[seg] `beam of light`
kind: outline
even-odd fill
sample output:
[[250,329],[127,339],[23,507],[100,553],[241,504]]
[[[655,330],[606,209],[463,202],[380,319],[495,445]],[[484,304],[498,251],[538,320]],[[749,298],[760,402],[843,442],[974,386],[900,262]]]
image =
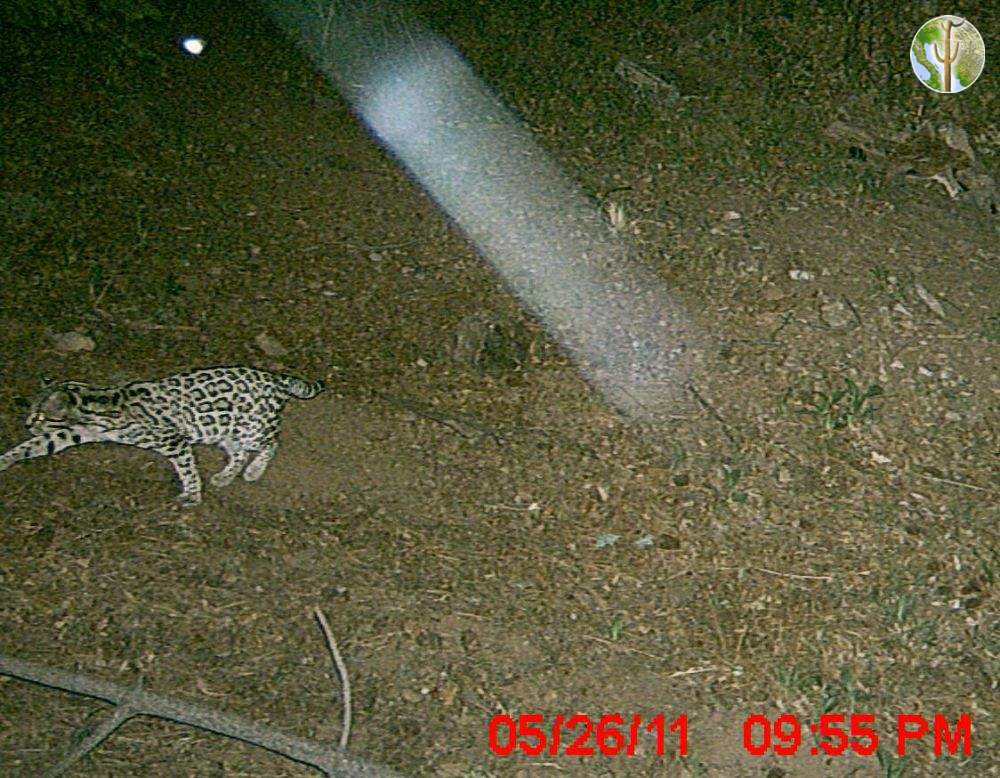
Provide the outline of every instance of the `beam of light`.
[[668,409],[682,380],[678,369],[690,335],[681,313],[656,276],[640,265],[626,243],[612,231],[595,204],[555,164],[516,117],[485,86],[452,47],[397,7],[378,0],[335,0],[327,6],[310,6],[287,0],[263,0],[275,20],[340,91],[356,113],[450,217],[503,278],[510,289],[539,320],[611,405],[630,416],[645,417]]

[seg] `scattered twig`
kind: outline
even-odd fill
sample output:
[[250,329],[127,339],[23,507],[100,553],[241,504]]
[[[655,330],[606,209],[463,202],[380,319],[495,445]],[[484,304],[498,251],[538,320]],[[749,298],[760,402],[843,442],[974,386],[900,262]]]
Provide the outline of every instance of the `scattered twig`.
[[767,574],[787,578],[801,580],[813,580],[832,581],[835,577],[828,575],[818,575],[787,573],[757,566],[753,566],[745,568],[739,567],[722,566],[714,569],[728,571],[753,570]]
[[322,10],[323,3],[317,2],[316,9],[317,14],[323,21],[323,26],[320,41],[320,57],[327,55],[327,52],[332,25],[335,17],[336,3],[331,2],[327,4],[326,12]]
[[154,331],[159,330],[197,331],[201,328],[191,325],[177,325],[161,324],[140,320],[126,320],[125,324],[129,327],[136,330]]
[[832,581],[834,576],[826,575],[819,575],[799,574],[776,571],[761,567],[753,567],[752,569],[768,574],[787,578],[803,580],[813,580]]
[[706,667],[697,667],[676,671],[666,676],[668,678],[673,678],[704,673],[720,671],[723,669],[715,666],[710,666]]
[[790,311],[783,315],[780,324],[769,334],[768,340],[774,341],[776,337],[787,325],[794,315],[794,311]]
[[634,648],[596,636],[590,635],[583,635],[587,638],[621,651],[638,654],[664,662],[669,661],[668,658],[650,653],[639,649]]
[[598,201],[602,202],[608,198],[611,194],[623,191],[630,191],[634,188],[630,185],[620,185],[612,188],[602,193],[598,192],[596,196]]
[[351,690],[347,668],[340,654],[338,647],[323,611],[318,606],[313,612],[321,627],[333,660],[340,678],[343,689],[343,708],[344,708],[342,729],[339,747],[341,751],[345,751],[350,734],[352,713],[351,702]]
[[982,492],[991,492],[989,489],[965,482],[934,476],[924,473],[918,473],[918,476],[927,480],[938,482]]
[[481,435],[490,437],[496,444],[501,445],[507,442],[506,437],[499,431],[480,422],[467,418],[463,418],[456,415],[442,413],[432,410],[421,404],[407,399],[384,394],[376,391],[375,395],[394,407],[404,410],[442,425],[467,438],[473,438]]
[[855,319],[858,326],[863,326],[861,315],[857,308],[853,303],[845,294],[840,297],[851,312]]
[[699,403],[720,425],[723,433],[732,445],[736,445],[737,441],[731,432],[729,426],[713,405],[706,400],[691,381],[687,381],[686,387]]
[[384,251],[408,247],[420,243],[422,239],[412,239],[406,241],[374,245],[370,245],[363,243],[354,243],[347,241],[332,241],[335,243],[345,246],[354,250],[372,253],[378,253]]

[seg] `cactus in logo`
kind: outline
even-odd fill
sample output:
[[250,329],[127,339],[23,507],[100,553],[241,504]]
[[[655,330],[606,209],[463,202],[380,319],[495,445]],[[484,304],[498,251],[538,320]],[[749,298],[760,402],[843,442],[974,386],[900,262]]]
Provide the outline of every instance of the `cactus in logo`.
[[926,86],[934,91],[945,94],[958,93],[972,85],[982,72],[985,61],[985,46],[981,35],[971,22],[958,16],[944,15],[930,20],[919,29],[912,42],[910,53],[911,65],[916,75]]
[[943,82],[943,92],[951,92],[951,71],[952,64],[958,57],[961,42],[955,39],[953,52],[952,50],[952,31],[954,27],[959,27],[965,23],[965,19],[959,19],[957,23],[953,21],[951,17],[947,17],[944,26],[943,33],[945,54],[941,55],[936,41],[933,46],[935,56],[938,62],[942,63],[944,71]]

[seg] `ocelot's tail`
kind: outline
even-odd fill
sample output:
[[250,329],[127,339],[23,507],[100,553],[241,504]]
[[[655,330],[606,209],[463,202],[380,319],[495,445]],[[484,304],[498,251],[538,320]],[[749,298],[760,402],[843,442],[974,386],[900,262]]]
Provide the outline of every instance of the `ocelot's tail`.
[[308,381],[294,376],[284,375],[276,375],[275,379],[279,388],[290,396],[300,399],[309,399],[316,396],[325,390],[325,384],[321,381]]

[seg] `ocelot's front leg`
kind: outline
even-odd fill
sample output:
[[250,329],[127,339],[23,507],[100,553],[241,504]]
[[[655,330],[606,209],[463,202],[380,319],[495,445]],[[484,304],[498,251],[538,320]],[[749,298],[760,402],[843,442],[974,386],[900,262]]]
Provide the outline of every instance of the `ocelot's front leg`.
[[86,443],[103,441],[105,438],[89,429],[71,427],[66,429],[53,432],[45,432],[37,435],[17,445],[0,455],[0,471],[5,470],[17,462],[52,455],[65,449]]

